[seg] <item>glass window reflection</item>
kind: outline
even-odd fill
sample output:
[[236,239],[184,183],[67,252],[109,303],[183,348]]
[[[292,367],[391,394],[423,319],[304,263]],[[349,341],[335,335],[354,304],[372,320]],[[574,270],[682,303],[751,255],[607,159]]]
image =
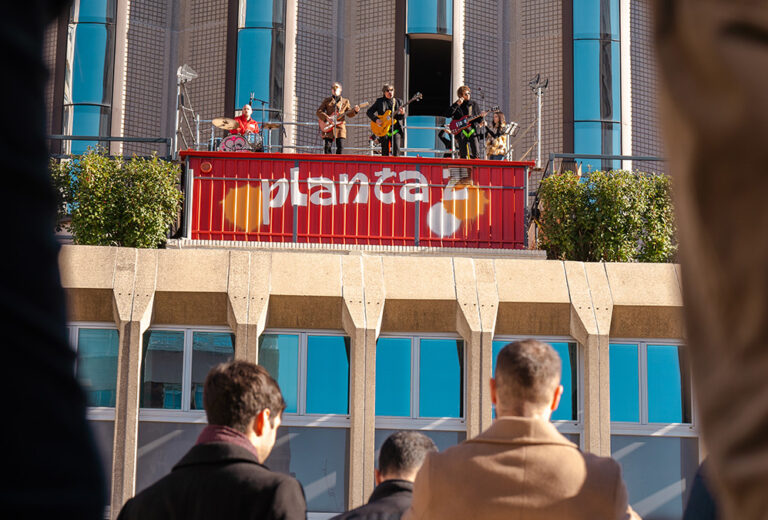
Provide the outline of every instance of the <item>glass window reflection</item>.
[[[438,119],[443,119],[432,116],[409,116],[407,119],[407,130],[408,148],[425,149],[438,149],[443,148],[443,144],[437,145],[437,130],[430,128],[416,128],[419,127],[436,127],[438,124]],[[411,156],[432,157],[436,157],[435,152],[411,151],[407,154]]]
[[146,408],[181,409],[181,399],[183,364],[184,335],[182,331],[150,331],[144,334],[142,358],[142,381],[140,401],[141,407]]
[[116,8],[116,0],[78,0],[72,4],[71,13],[71,20],[74,22],[84,22],[107,23],[114,22]]
[[684,347],[664,345],[647,345],[648,410],[648,421],[654,423],[691,423],[691,405],[690,386],[687,379],[688,368],[684,352]]
[[144,421],[140,421],[138,428],[138,445],[136,463],[136,494],[153,484],[161,478],[169,474],[172,469],[195,443],[201,431],[206,425],[202,423],[167,423]]
[[284,24],[285,14],[285,0],[241,0],[241,13],[240,28],[270,28]]
[[619,345],[611,344],[609,348],[610,370],[610,413],[611,421],[620,422],[640,422],[639,397],[639,376],[638,345]]
[[307,341],[306,414],[337,414],[346,415],[349,411],[349,338],[340,336],[315,336],[309,335]]
[[444,417],[461,418],[463,414],[463,341],[448,339],[421,339],[419,350],[419,417]]
[[230,333],[204,332],[194,332],[191,373],[190,404],[191,409],[203,410],[203,392],[205,379],[210,369],[216,365],[234,359],[234,335]]
[[657,437],[615,435],[611,437],[611,456],[622,466],[622,472],[629,494],[629,503],[642,518],[650,520],[665,520],[682,517],[683,509],[687,501],[690,488],[699,463],[698,440],[693,438]]
[[72,98],[72,103],[92,103],[101,104],[106,103],[111,94],[106,92],[105,85],[107,79],[107,73],[111,73],[111,60],[107,59],[109,52],[113,31],[111,27],[101,24],[78,24],[70,26],[71,40],[74,44],[74,57],[71,70]]
[[[621,125],[617,123],[585,122],[575,122],[574,127],[574,150],[576,154],[621,154]],[[584,159],[580,161],[585,174],[590,171],[620,169],[620,161],[602,161],[598,159]]]
[[118,358],[119,343],[118,331],[114,329],[82,329],[78,330],[77,347],[77,362],[76,375],[78,380],[84,387],[89,406],[106,407],[115,407]]
[[278,428],[277,438],[274,448],[265,463],[272,470],[291,475],[301,482],[305,493],[308,511],[338,513],[346,510],[348,482],[348,460],[349,430],[345,428],[316,428],[285,426]]
[[407,33],[448,34],[452,34],[453,0],[409,0],[407,3]]
[[299,351],[299,336],[286,334],[263,334],[259,341],[259,364],[267,369],[272,376],[278,383],[287,406],[285,413],[298,413],[298,407],[297,400],[299,367],[298,363]]
[[388,416],[411,417],[411,338],[381,338],[377,341],[376,352],[376,416]]
[[[466,432],[462,431],[419,430],[416,430],[428,437],[434,442],[439,452],[441,452],[466,440]],[[375,429],[375,464],[378,469],[379,456],[381,447],[386,439],[391,435],[401,430],[391,429]]]
[[609,39],[618,40],[620,36],[620,5],[619,0],[573,0],[573,30],[575,39],[589,38],[594,39]]

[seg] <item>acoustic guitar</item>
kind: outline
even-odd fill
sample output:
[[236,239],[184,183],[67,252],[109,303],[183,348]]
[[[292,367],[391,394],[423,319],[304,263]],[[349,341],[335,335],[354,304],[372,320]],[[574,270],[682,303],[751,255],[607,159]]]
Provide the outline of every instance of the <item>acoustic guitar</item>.
[[463,130],[471,125],[473,121],[484,117],[490,112],[495,112],[499,110],[499,106],[495,106],[489,110],[481,112],[479,115],[473,117],[467,116],[461,119],[451,121],[449,124],[449,130],[453,135],[457,135]]
[[[394,115],[391,110],[387,110],[385,113],[377,116],[377,121],[372,121],[370,125],[373,134],[379,137],[383,137],[387,135],[394,121]],[[422,93],[417,92],[408,102],[404,104],[402,108],[406,107],[412,102],[421,100],[423,97]]]
[[[343,117],[347,114],[341,114],[337,112],[331,115],[327,115],[328,120],[318,119],[318,122],[321,133],[327,133],[332,131],[335,127],[344,122]],[[369,102],[363,102],[358,105],[360,109],[364,108],[370,104]],[[352,110],[352,107],[349,109]]]

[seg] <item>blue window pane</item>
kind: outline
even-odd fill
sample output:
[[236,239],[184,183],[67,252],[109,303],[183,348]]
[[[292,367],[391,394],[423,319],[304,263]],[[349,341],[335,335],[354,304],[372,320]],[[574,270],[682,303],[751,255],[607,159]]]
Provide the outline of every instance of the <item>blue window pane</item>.
[[349,338],[338,336],[308,336],[307,357],[306,414],[348,414],[349,408]]
[[684,358],[683,347],[676,346],[648,345],[647,351],[648,403],[648,422],[665,423],[691,423],[691,401],[687,373],[688,368]]
[[232,360],[234,356],[234,334],[228,333],[204,332],[193,332],[193,346],[191,374],[191,396],[190,405],[191,409],[203,410],[203,390],[205,378],[212,367],[218,364]]
[[241,4],[245,3],[245,16],[241,23],[241,28],[270,28],[284,24],[285,0],[240,0]]
[[[621,124],[617,124],[594,122],[579,122],[574,124],[574,154],[590,154],[621,155]],[[620,168],[620,161],[602,161],[598,159],[581,159],[582,170],[585,174],[591,171],[616,169]]]
[[113,448],[114,444],[114,420],[103,421],[101,420],[89,420],[88,423],[92,433],[94,442],[98,453],[103,471],[106,478],[107,489],[111,489],[112,477]]
[[272,470],[294,476],[304,487],[308,512],[320,512],[339,513],[346,510],[347,502],[349,455],[349,428],[322,428],[288,427],[283,426],[278,429],[276,444],[265,463]]
[[285,413],[297,413],[298,375],[298,336],[282,334],[264,334],[260,337],[258,359],[260,365],[267,369],[271,376],[276,379],[281,390],[284,399],[287,405]]
[[407,33],[452,34],[453,0],[409,0],[407,3]]
[[144,334],[142,361],[142,383],[140,401],[142,408],[181,409],[181,395],[183,364],[184,333],[180,331],[150,331]]
[[420,339],[419,369],[419,417],[446,417],[461,418],[463,414],[463,341],[446,339]]
[[206,425],[202,423],[168,423],[140,421],[138,428],[138,446],[136,464],[136,489],[137,493],[150,486],[163,477],[169,474],[172,469],[195,443],[200,433]]
[[[551,420],[577,420],[578,408],[578,386],[577,347],[575,343],[563,343],[549,343],[557,352],[561,360],[561,384],[564,389],[558,408],[553,412]],[[497,357],[500,350],[510,342],[506,341],[494,341],[492,345],[492,372],[495,376]],[[495,418],[495,408],[493,414]]]
[[650,437],[614,435],[611,438],[611,455],[622,466],[622,474],[628,490],[630,504],[641,517],[647,520],[664,520],[681,518],[699,461],[698,442],[696,438]]
[[72,11],[71,20],[77,22],[98,22],[102,23],[113,22],[115,17],[115,12],[116,0],[80,0],[72,5]]
[[617,345],[611,344],[609,352],[610,364],[610,413],[611,421],[626,422],[639,422],[640,418],[639,407],[639,373],[638,350],[637,345]]
[[[112,92],[106,87],[112,84],[112,49],[114,45],[112,27],[101,24],[76,24],[69,27],[71,41],[70,45],[74,44],[74,58],[71,64],[71,70],[67,72],[71,75],[71,103],[82,103],[107,104]],[[65,92],[65,104],[69,100]]]
[[[64,107],[64,123],[65,133],[69,135],[90,136],[100,136],[109,135],[109,108],[89,105],[76,105]],[[70,153],[77,155],[84,153],[88,147],[95,148],[99,143],[95,141],[71,141]],[[101,145],[106,147],[106,142],[102,142]]]
[[381,338],[377,341],[376,352],[376,415],[387,416],[410,417],[411,413],[410,399],[411,395],[411,340],[407,338]]
[[574,41],[574,120],[601,120],[600,103],[601,86],[600,81],[600,47],[600,41]]
[[[462,431],[446,431],[424,430],[415,430],[430,438],[435,444],[439,452],[441,452],[466,440],[466,432]],[[400,430],[388,429],[376,429],[374,445],[375,449],[375,465],[379,469],[379,459],[381,446],[388,437]]]
[[80,329],[78,333],[77,358],[77,367],[76,372],[77,378],[85,389],[88,405],[92,406],[115,407],[119,342],[117,329]]
[[604,0],[573,0],[573,29],[575,39],[588,38],[598,38],[619,40],[620,32],[619,17],[620,13],[619,0],[611,0],[607,2]]
[[[408,148],[427,149],[435,149],[436,145],[436,138],[437,130],[422,128],[413,128],[416,127],[433,127],[437,126],[437,118],[433,116],[411,116],[407,118],[407,130]],[[435,152],[413,151],[409,151],[408,156],[435,157]]]
[[270,101],[270,89],[272,45],[272,29],[241,29],[238,34],[236,93],[236,108],[240,108],[250,100],[250,93],[253,92],[255,97],[264,100]]

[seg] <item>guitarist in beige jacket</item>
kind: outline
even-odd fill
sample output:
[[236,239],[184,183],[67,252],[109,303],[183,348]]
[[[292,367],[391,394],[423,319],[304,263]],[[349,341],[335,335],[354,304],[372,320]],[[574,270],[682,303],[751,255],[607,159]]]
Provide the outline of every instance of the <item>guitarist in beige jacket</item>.
[[[325,98],[322,102],[316,113],[321,125],[321,131],[324,144],[324,153],[330,155],[333,143],[336,142],[336,154],[341,154],[343,150],[343,140],[346,139],[346,132],[345,117],[354,117],[360,110],[360,106],[356,105],[351,107],[349,99],[341,97],[342,89],[342,85],[335,81],[332,86],[332,96]],[[329,128],[328,131],[323,132],[323,127]]]

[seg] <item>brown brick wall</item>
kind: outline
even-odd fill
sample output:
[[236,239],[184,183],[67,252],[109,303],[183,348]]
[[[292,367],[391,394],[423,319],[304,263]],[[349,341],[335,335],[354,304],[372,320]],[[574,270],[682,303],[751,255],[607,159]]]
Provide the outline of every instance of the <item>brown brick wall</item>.
[[54,90],[54,79],[56,60],[58,25],[58,20],[56,20],[47,27],[44,35],[43,48],[43,61],[48,71],[48,77],[45,89],[46,123],[46,133],[51,135],[52,131],[51,121],[53,116]]
[[[500,22],[502,18],[502,4],[496,0],[465,0],[465,19],[464,64],[465,82],[472,90],[472,96],[474,100],[488,108],[495,105],[502,105],[503,98],[502,91],[503,80],[500,76],[503,26]],[[508,111],[508,106],[502,108]]]

